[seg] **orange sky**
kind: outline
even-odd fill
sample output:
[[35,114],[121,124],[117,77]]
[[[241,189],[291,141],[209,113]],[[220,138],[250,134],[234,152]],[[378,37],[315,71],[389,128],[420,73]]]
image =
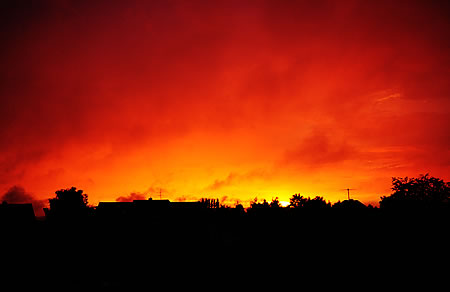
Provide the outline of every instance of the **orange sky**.
[[75,186],[87,192],[91,204],[132,194],[158,198],[161,187],[165,198],[190,200],[208,196],[222,198],[230,204],[238,199],[244,202],[255,197],[287,201],[296,192],[308,197],[319,195],[333,202],[346,199],[346,187],[356,188],[351,196],[366,203],[377,203],[380,196],[390,194],[391,176],[416,176],[426,172],[446,180],[450,179],[450,30],[448,1],[267,1],[19,1],[6,1],[1,3],[0,95],[0,195],[16,184],[38,199],[51,198],[57,189]]

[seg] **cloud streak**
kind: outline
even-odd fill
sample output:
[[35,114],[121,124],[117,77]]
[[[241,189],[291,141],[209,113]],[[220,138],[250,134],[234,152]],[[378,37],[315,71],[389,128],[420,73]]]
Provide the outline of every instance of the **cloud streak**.
[[131,193],[127,196],[121,196],[116,198],[116,201],[119,202],[131,202],[135,200],[146,200],[146,196],[144,194],[136,193]]
[[316,132],[307,137],[295,148],[286,151],[281,162],[286,165],[306,166],[312,168],[318,168],[329,165],[334,165],[347,160],[355,159],[358,155],[356,150],[345,141],[333,141],[330,137],[333,133],[325,134],[327,133]]
[[226,178],[222,179],[217,179],[211,184],[206,187],[204,191],[218,191],[230,186],[237,186],[244,182],[250,182],[255,180],[268,179],[269,177],[269,172],[262,170],[255,170],[240,174],[231,172]]

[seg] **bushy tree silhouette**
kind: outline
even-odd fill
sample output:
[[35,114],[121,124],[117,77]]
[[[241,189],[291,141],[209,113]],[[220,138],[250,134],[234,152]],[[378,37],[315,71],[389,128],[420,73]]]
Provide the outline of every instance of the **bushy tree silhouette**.
[[441,207],[449,205],[450,195],[450,184],[438,178],[433,177],[428,174],[421,175],[417,178],[410,178],[392,177],[392,187],[393,193],[389,196],[385,196],[381,197],[380,206],[382,208],[414,208],[412,209],[418,208]]
[[265,199],[260,203],[258,202],[258,198],[256,197],[251,201],[250,202],[250,209],[255,209],[268,208],[269,206],[269,205]]
[[299,194],[294,194],[290,199],[290,203],[289,207],[294,208],[298,208],[319,209],[327,208],[331,207],[331,205],[328,201],[328,204],[323,197],[317,196],[312,199],[308,197],[307,199]]
[[316,209],[320,209],[327,208],[331,207],[331,205],[328,201],[328,204],[323,197],[317,196],[312,199],[308,199],[308,200],[305,205],[306,208]]
[[74,186],[69,189],[60,189],[55,192],[56,196],[55,198],[49,199],[50,208],[49,213],[49,217],[55,217],[71,219],[75,219],[88,214],[91,208],[88,205],[88,198],[87,194],[83,194],[83,190],[77,190]]
[[299,194],[294,194],[290,199],[290,203],[289,207],[294,208],[299,208],[304,207],[304,206],[308,199],[306,198],[305,198]]
[[278,208],[282,207],[278,199],[278,197],[274,198],[276,199],[272,199],[272,200],[269,204],[270,207],[273,208]]
[[250,209],[258,209],[277,208],[281,208],[281,205],[278,199],[278,197],[275,198],[271,200],[273,201],[269,202],[265,199],[260,203],[259,203],[257,198],[250,202]]

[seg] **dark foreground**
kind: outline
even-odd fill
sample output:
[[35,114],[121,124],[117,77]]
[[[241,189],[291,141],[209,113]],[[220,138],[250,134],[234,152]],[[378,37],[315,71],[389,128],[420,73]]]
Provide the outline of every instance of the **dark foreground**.
[[136,217],[113,218],[96,216],[74,220],[51,220],[8,223],[3,221],[1,246],[2,256],[2,285],[13,285],[15,291],[20,288],[67,289],[135,289],[205,288],[209,290],[246,288],[254,290],[259,288],[276,287],[281,290],[286,287],[349,288],[366,289],[371,287],[386,288],[421,287],[431,289],[435,286],[445,290],[448,286],[450,242],[449,237],[449,215],[447,211],[405,212],[382,212],[377,209],[362,212],[331,210],[301,211],[290,209],[265,209],[248,212],[231,208],[227,209],[209,209],[180,214],[158,214]]

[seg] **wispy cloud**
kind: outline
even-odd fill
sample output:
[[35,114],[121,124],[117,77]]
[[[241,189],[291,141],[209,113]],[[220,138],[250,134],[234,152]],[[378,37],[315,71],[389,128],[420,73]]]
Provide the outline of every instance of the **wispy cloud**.
[[270,176],[268,172],[263,170],[258,169],[241,174],[234,172],[230,172],[226,178],[222,179],[217,179],[211,184],[206,187],[204,191],[214,191],[219,190],[226,187],[239,184],[245,181],[245,182],[252,181],[258,179],[265,179]]
[[402,94],[398,93],[393,93],[383,96],[380,97],[376,99],[377,102],[381,102],[397,98],[401,98],[402,96]]
[[117,202],[131,202],[135,200],[144,200],[146,199],[146,195],[139,193],[131,193],[127,196],[121,196],[117,198],[116,199]]
[[130,202],[134,200],[145,200],[149,198],[158,198],[158,200],[161,194],[161,198],[166,198],[171,196],[174,194],[174,190],[166,189],[168,188],[159,187],[151,186],[153,187],[149,187],[146,191],[142,192],[132,192],[128,195],[116,197],[118,198],[114,199],[118,202]]
[[326,165],[338,163],[353,158],[357,152],[355,148],[345,141],[333,139],[331,137],[331,133],[315,132],[301,141],[296,147],[286,150],[282,159],[282,164],[285,165],[304,166],[311,167],[319,167]]

